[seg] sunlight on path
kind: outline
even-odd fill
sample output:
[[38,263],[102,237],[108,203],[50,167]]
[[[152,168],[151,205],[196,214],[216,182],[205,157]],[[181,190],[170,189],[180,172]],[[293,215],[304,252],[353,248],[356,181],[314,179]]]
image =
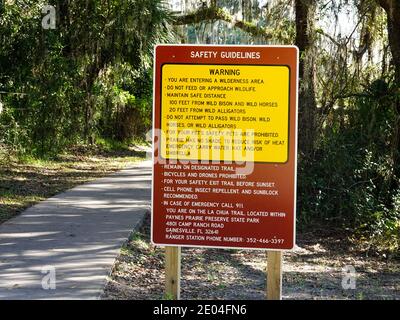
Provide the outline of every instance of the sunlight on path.
[[151,162],[143,162],[128,169],[90,183],[79,186],[40,203],[30,208],[17,217],[0,225],[0,299],[97,299],[101,294],[116,257],[122,244],[128,237],[131,231],[139,224],[150,205]]

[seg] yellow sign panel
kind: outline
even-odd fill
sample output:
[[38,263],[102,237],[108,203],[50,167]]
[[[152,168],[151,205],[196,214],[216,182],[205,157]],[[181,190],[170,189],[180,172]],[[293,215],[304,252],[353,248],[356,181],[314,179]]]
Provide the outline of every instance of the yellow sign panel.
[[288,66],[236,65],[214,65],[164,64],[162,68],[161,121],[161,156],[166,159],[221,161],[246,161],[280,163],[288,162],[289,120],[289,87],[290,71]]

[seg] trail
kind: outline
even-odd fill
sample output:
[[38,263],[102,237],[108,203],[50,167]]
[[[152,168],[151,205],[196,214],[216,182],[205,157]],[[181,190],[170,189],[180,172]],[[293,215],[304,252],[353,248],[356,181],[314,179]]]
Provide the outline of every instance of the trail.
[[139,226],[150,206],[151,162],[143,162],[104,178],[74,188],[29,208],[20,215],[0,225],[0,299],[98,299],[102,293],[114,262],[123,243],[134,229]]

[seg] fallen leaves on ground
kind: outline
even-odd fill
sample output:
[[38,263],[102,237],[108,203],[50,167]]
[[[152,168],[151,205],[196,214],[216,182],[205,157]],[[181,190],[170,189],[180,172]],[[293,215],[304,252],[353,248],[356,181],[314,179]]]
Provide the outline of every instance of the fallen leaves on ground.
[[[298,245],[295,250],[284,254],[283,275],[283,299],[400,299],[400,261],[383,259],[376,256],[369,257],[366,252],[360,251],[349,242],[343,240],[343,235],[333,232],[324,234],[309,232],[298,235]],[[201,248],[182,248],[181,299],[264,299],[266,288],[266,252],[258,250],[232,250]],[[164,299],[164,249],[150,244],[150,216],[148,214],[141,229],[133,233],[129,241],[124,245],[104,292],[102,299]],[[356,289],[345,289],[341,283],[347,280],[346,266],[354,266]]]

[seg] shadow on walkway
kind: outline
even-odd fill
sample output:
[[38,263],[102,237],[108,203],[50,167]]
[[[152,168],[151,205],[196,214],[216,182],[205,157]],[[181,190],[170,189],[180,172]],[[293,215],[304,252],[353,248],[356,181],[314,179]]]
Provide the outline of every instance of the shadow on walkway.
[[[116,257],[123,242],[128,238],[131,231],[140,223],[150,205],[151,165],[148,161],[105,178],[79,186],[40,203],[30,208],[17,217],[0,225],[0,299],[97,299],[101,294]],[[55,270],[56,290],[43,290],[42,281],[48,285]]]

